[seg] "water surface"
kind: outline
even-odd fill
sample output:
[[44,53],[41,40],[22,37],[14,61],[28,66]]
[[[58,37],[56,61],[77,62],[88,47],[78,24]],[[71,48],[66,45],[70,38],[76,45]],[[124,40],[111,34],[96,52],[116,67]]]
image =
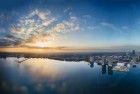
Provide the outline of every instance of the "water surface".
[[73,62],[75,61],[63,61],[47,59],[37,58],[30,58],[24,59],[26,60],[21,63],[19,63],[20,59],[12,57],[11,57],[4,59],[0,58],[0,88],[1,92],[0,94],[52,94],[139,94],[140,92],[140,64],[137,64],[136,67],[130,67],[128,72],[113,71],[111,66],[105,65],[101,65],[95,62],[90,63],[85,61]]

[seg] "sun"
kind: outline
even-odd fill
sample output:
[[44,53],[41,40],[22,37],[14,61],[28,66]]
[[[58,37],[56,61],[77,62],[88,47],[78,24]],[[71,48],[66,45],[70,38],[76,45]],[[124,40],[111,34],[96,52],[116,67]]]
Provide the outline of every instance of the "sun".
[[31,42],[23,44],[25,46],[30,47],[43,48],[47,48],[48,46],[48,42],[38,41],[36,42]]
[[44,48],[48,46],[47,45],[46,42],[39,41],[35,43],[35,46],[40,48]]
[[24,43],[21,44],[24,46],[31,47],[42,48],[46,48],[54,46],[53,45],[54,40],[52,39],[48,39],[48,36],[47,38],[43,36],[39,36],[39,35],[35,37],[28,39],[30,40]]

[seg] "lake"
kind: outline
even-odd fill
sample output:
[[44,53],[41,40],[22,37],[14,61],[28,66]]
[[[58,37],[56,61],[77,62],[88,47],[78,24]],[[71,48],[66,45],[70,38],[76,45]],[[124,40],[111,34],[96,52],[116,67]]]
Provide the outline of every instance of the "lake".
[[85,61],[62,61],[44,58],[27,58],[22,60],[22,58],[10,57],[6,57],[8,58],[1,58],[0,61],[0,94],[140,94],[140,64],[136,64],[136,66],[134,67],[130,66],[128,71],[117,71],[113,70],[113,67],[108,65],[102,65],[95,62],[90,63]]

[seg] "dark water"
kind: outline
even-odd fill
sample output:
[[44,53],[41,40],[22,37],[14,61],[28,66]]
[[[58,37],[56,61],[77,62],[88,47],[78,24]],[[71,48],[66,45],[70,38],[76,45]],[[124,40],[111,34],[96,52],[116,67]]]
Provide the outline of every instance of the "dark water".
[[130,66],[129,71],[125,72],[114,71],[113,72],[112,67],[108,67],[107,65],[99,65],[95,62],[91,64],[88,64],[90,63],[84,61],[76,62],[61,61],[55,60],[36,58],[32,59],[32,58],[28,59],[21,63],[18,63],[19,59],[15,58],[7,58],[5,59],[0,59],[0,88],[1,92],[0,94],[140,94],[140,64],[137,64],[136,67],[131,67]]

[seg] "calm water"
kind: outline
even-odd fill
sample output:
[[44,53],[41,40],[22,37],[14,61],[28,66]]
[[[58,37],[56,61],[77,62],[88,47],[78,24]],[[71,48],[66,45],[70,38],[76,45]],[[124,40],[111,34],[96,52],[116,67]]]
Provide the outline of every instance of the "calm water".
[[52,94],[140,94],[140,64],[137,64],[136,67],[130,67],[128,72],[124,72],[114,71],[113,72],[112,67],[108,67],[107,65],[99,65],[95,62],[91,64],[85,61],[75,62],[62,61],[46,59],[36,58],[30,58],[26,60],[21,63],[18,63],[20,60],[16,58],[8,58],[4,59],[0,59],[0,88],[1,92],[0,94]]

